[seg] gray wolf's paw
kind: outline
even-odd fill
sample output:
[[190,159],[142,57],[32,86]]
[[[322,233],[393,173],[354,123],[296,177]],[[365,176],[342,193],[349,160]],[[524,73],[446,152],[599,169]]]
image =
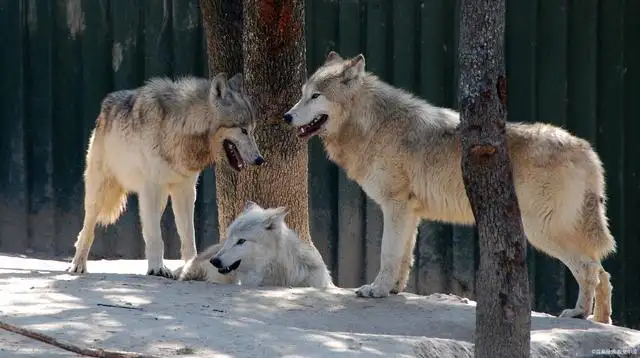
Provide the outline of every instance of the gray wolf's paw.
[[87,267],[86,269],[87,264],[86,260],[78,260],[80,261],[73,260],[70,265],[65,271],[69,273],[73,273],[82,274],[87,273]]
[[374,283],[374,284],[363,285],[355,291],[355,292],[358,297],[371,298],[380,298],[389,296],[389,289],[384,289],[378,285]]
[[612,321],[610,316],[598,317],[597,317],[594,315],[589,315],[587,318],[587,320],[595,322],[597,322],[605,324],[612,325]]
[[153,268],[149,268],[147,272],[147,275],[163,277],[171,279],[174,279],[174,275],[173,275],[172,271],[165,266],[163,265],[164,266]]
[[585,313],[582,309],[574,308],[572,309],[567,309],[563,310],[561,314],[557,317],[564,318],[574,318],[585,319]]

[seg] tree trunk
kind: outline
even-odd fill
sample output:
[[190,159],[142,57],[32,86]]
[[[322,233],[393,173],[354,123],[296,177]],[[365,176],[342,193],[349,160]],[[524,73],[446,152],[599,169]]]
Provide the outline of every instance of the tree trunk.
[[[287,206],[290,211],[287,220],[289,226],[299,234],[302,240],[310,242],[308,203],[308,155],[306,142],[298,139],[294,132],[283,123],[282,116],[294,103],[306,78],[304,23],[304,0],[265,1],[245,0],[242,4],[242,19],[238,20],[237,5],[228,0],[201,0],[210,60],[209,67],[214,70],[232,68],[227,62],[235,63],[237,57],[226,52],[239,52],[235,45],[229,43],[241,44],[243,63],[246,88],[258,120],[255,136],[267,164],[257,168],[250,168],[238,174],[221,164],[216,169],[216,183],[220,239],[224,239],[227,227],[240,212],[246,200],[252,200],[264,207]],[[237,40],[237,30],[223,29],[224,22],[243,23],[242,38]]]
[[[242,44],[243,20],[243,0],[199,0],[202,14],[207,46],[209,75],[212,78],[220,72],[225,72],[230,76],[242,72],[244,67]],[[238,206],[241,198],[235,187],[238,180],[238,175],[226,162],[215,166],[216,192],[216,197],[218,214],[219,240],[224,240],[226,229],[238,213],[234,208]]]
[[475,357],[530,357],[530,309],[526,260],[526,240],[515,190],[507,143],[505,118],[507,112],[504,52],[505,0],[463,0],[461,8],[460,39],[459,45],[460,79],[459,96],[461,116],[462,171],[465,188],[474,214],[479,235],[480,261],[476,284],[477,309],[476,314]]
[[243,26],[243,11],[242,0],[200,0],[200,4],[207,45],[209,74],[211,78],[220,72],[226,72],[231,78],[235,73],[243,72],[242,34]]

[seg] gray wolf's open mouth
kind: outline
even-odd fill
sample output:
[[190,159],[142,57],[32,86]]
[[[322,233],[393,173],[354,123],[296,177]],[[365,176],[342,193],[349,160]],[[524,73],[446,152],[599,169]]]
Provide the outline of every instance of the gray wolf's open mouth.
[[227,274],[235,270],[240,266],[241,260],[239,260],[235,262],[230,266],[225,267],[218,269],[218,272],[221,274]]
[[237,171],[241,171],[245,166],[245,164],[236,145],[231,141],[226,138],[223,142],[223,147],[225,151],[228,161],[232,168]]
[[327,114],[322,114],[317,116],[308,124],[298,127],[298,137],[303,138],[310,138],[318,133],[318,132],[327,121],[329,117]]

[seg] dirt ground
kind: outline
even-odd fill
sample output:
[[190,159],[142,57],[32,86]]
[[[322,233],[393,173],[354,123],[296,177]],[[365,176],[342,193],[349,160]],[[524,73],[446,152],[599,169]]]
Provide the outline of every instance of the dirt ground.
[[[66,262],[36,259],[0,254],[0,315],[3,321],[53,336],[79,345],[152,354],[165,357],[331,357],[357,356],[364,357],[472,357],[475,317],[475,302],[451,295],[438,294],[427,296],[404,294],[377,300],[356,298],[351,288],[326,290],[277,288],[250,289],[229,285],[217,285],[200,282],[180,282],[143,275],[147,262],[140,260],[89,261],[89,274],[81,276],[65,274]],[[538,357],[590,357],[602,353],[634,354],[640,357],[640,331],[594,323],[577,319],[561,319],[533,312],[532,354]],[[0,357],[66,357],[77,355],[0,329]],[[182,261],[167,261],[171,268],[177,267]]]

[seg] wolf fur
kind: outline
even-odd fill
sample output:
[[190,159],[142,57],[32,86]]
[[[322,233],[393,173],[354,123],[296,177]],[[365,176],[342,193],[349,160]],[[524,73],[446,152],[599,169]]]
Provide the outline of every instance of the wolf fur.
[[325,288],[333,286],[331,276],[320,254],[314,246],[302,241],[286,224],[285,219],[288,210],[284,207],[264,209],[254,202],[249,201],[245,204],[244,211],[232,222],[227,231],[227,239],[222,243],[214,245],[174,271],[174,278],[181,280],[197,280],[218,283],[236,283],[248,286],[272,286]]
[[[404,290],[412,263],[417,227],[421,218],[457,224],[474,224],[475,220],[463,184],[461,169],[461,146],[456,129],[459,123],[459,114],[453,110],[436,107],[407,92],[389,85],[365,70],[365,59],[362,54],[346,60],[334,52],[330,52],[324,64],[313,73],[303,86],[301,98],[283,117],[296,128],[299,136],[309,138],[319,133],[329,158],[345,170],[349,178],[357,182],[370,198],[379,204],[383,213],[383,228],[380,269],[374,281],[357,289],[356,294],[365,297],[382,297]],[[616,244],[609,230],[605,210],[605,183],[602,163],[588,142],[552,125],[538,123],[532,124],[508,123],[506,129],[516,191],[522,215],[524,229],[530,243],[536,248],[560,260],[571,270],[579,285],[579,294],[575,308],[562,311],[561,317],[586,317],[594,311],[594,320],[610,324],[612,287],[609,274],[602,268],[601,259],[616,251]]]
[[186,261],[196,255],[193,219],[197,177],[204,168],[215,163],[224,147],[228,162],[237,170],[243,169],[246,163],[258,165],[264,163],[253,134],[256,123],[253,111],[245,93],[242,75],[238,74],[227,80],[226,73],[221,73],[212,80],[189,77],[179,79],[153,78],[140,88],[109,93],[104,99],[89,142],[84,175],[85,191],[84,207],[85,213],[83,225],[75,244],[75,255],[67,272],[84,273],[94,234],[96,224],[108,225],[114,223],[125,208],[128,193],[137,193],[139,201],[139,210],[148,268],[147,274],[170,277],[171,273],[163,263],[164,249],[160,221],[170,194],[176,227],[181,241],[181,258]]

